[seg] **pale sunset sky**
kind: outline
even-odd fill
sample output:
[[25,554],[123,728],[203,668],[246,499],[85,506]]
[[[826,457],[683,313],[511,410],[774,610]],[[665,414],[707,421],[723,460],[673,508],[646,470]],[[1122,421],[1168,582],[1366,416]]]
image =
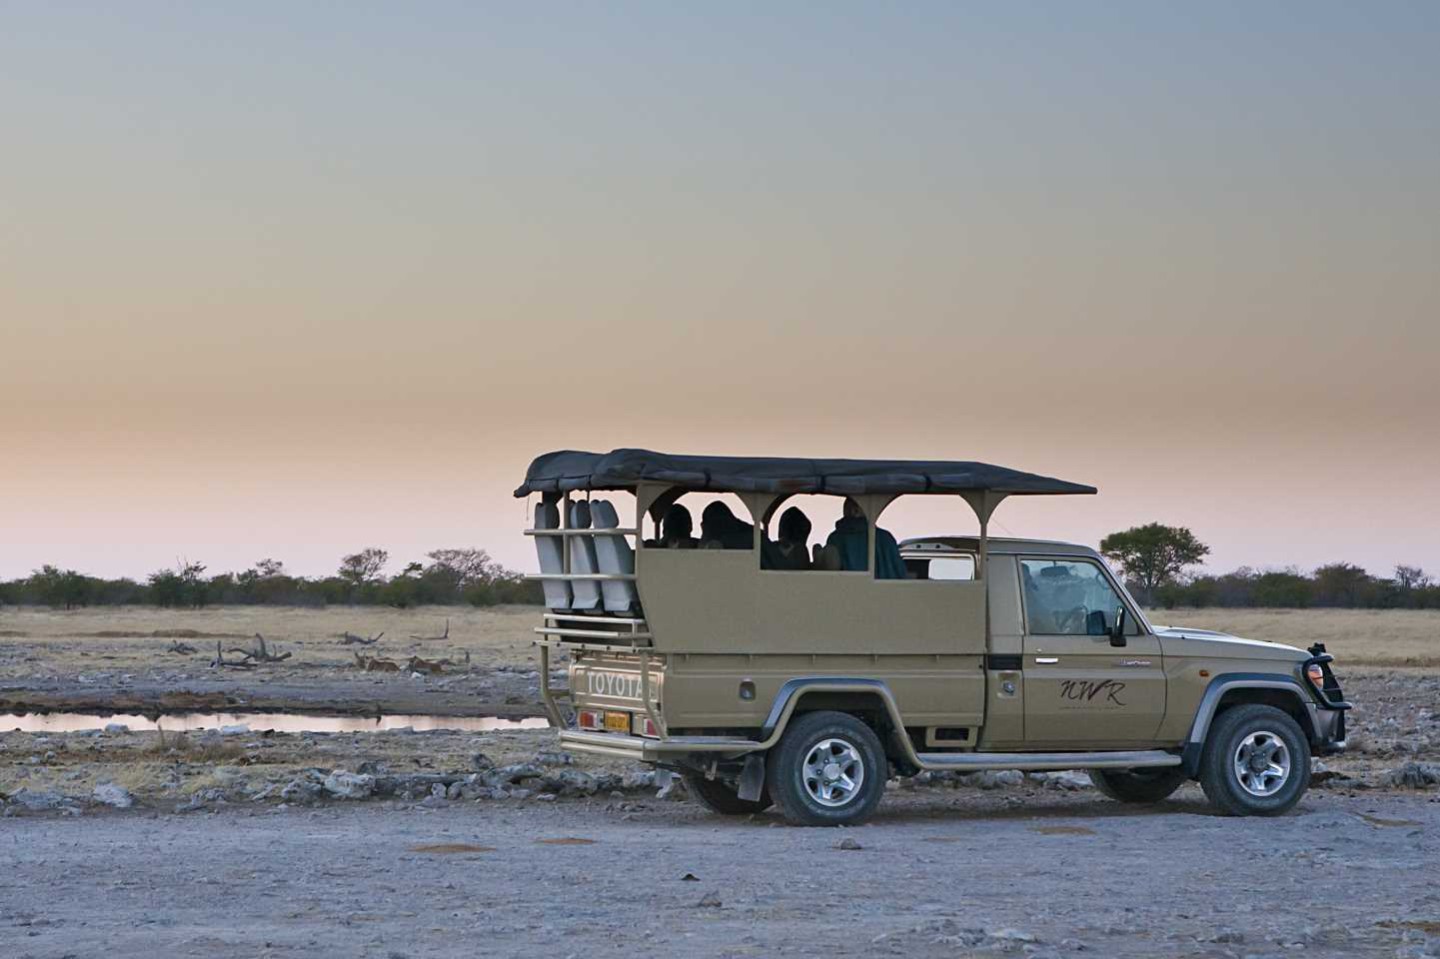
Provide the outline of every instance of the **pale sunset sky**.
[[[977,459],[1096,485],[1099,496],[1011,501],[997,512],[998,532],[1096,543],[1106,532],[1151,520],[1188,526],[1213,548],[1210,570],[1352,561],[1385,576],[1397,562],[1440,567],[1440,3],[616,3],[0,3],[0,579],[46,564],[139,578],[184,556],[222,572],[274,556],[302,575],[332,572],[341,554],[372,545],[390,550],[393,570],[437,547],[480,545],[512,567],[534,568],[524,503],[510,497],[532,456],[551,449],[639,446],[684,453]],[[973,529],[973,519],[954,502],[896,512],[897,534]]]

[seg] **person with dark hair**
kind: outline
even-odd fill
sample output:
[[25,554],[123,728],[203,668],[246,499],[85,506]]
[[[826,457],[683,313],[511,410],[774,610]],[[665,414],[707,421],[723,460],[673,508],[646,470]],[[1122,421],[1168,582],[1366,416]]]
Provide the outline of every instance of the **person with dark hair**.
[[[857,501],[847,497],[844,504],[842,518],[836,521],[835,529],[827,539],[826,548],[833,547],[839,552],[840,568],[846,571],[864,571],[867,565],[865,560],[868,537],[868,523]],[[890,532],[877,526],[875,530],[875,579],[905,579],[906,575],[897,542]]]
[[753,526],[738,519],[725,503],[716,501],[708,505],[702,513],[701,534],[700,538],[702,548],[742,549],[753,548]]
[[693,521],[690,511],[684,506],[677,503],[671,505],[665,514],[662,521],[661,537],[655,544],[656,548],[677,549],[693,549],[698,547],[699,542],[693,535]]
[[778,539],[763,556],[764,567],[785,570],[807,570],[812,568],[808,542],[813,525],[804,512],[793,506],[782,512],[778,526]]

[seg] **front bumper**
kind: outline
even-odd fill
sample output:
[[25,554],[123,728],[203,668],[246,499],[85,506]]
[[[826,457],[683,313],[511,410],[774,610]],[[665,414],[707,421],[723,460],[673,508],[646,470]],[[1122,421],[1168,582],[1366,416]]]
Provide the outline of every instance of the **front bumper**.
[[1346,748],[1346,732],[1345,709],[1324,708],[1312,702],[1308,707],[1310,713],[1311,725],[1314,732],[1311,743],[1312,751],[1318,755],[1329,755],[1341,752]]
[[[1307,704],[1313,732],[1311,745],[1313,752],[1322,756],[1342,752],[1346,746],[1346,713],[1353,705],[1344,700],[1340,687],[1329,664],[1333,661],[1333,656],[1327,653],[1323,645],[1318,643],[1309,648],[1312,656],[1301,664],[1300,673],[1311,694],[1312,701]],[[1320,665],[1327,680],[1322,688],[1309,679],[1308,670],[1311,665]]]

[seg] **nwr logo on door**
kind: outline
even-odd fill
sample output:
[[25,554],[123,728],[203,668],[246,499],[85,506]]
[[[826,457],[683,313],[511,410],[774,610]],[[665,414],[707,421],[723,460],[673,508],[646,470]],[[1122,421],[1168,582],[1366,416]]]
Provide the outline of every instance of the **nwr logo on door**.
[[1117,697],[1126,687],[1125,683],[1108,679],[1101,682],[1076,680],[1065,680],[1061,682],[1059,695],[1063,700],[1091,703],[1099,699],[1099,705],[1110,703],[1123,707],[1127,705]]

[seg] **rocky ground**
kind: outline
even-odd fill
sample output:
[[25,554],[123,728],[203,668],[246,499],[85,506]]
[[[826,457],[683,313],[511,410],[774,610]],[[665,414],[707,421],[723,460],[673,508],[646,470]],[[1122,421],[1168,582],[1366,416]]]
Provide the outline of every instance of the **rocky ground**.
[[[356,955],[833,955],[1440,955],[1440,674],[1431,668],[1346,667],[1339,674],[1352,701],[1349,751],[1317,764],[1313,791],[1293,814],[1270,821],[1215,818],[1193,784],[1154,808],[1125,807],[1099,798],[1082,773],[933,775],[893,781],[874,823],[848,831],[786,829],[774,812],[733,821],[709,815],[646,768],[561,753],[550,730],[266,733],[243,724],[189,735],[111,728],[65,733],[0,732],[0,957]],[[449,660],[439,672],[360,670],[338,614],[286,614],[280,622],[223,621],[238,647],[251,625],[268,630],[294,657],[250,671],[209,668],[215,636],[168,636],[194,626],[137,619],[106,630],[81,617],[52,622],[40,615],[0,641],[0,712],[72,707],[108,712],[315,710],[345,714],[534,715],[540,713],[528,611],[482,611],[439,637],[415,632],[414,616],[355,626],[354,632],[400,634],[366,649],[392,659]]]
[[773,814],[731,819],[708,815],[690,803],[608,796],[531,801],[337,802],[311,808],[249,804],[179,815],[156,810],[15,818],[0,824],[0,954],[14,959],[305,956],[409,957],[488,956],[1122,956],[1440,956],[1440,894],[1434,865],[1440,853],[1440,803],[1434,793],[1311,794],[1294,813],[1279,819],[1227,819],[1212,815],[1191,786],[1155,807],[1128,807],[1030,780],[1011,789],[895,789],[871,824],[847,830],[786,829]]

